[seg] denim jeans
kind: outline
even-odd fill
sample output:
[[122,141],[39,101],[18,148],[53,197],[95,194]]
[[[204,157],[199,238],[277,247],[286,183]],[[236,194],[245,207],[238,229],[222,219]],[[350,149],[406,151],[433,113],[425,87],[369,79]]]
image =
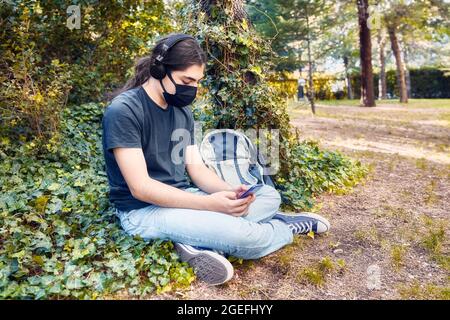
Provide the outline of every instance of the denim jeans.
[[[172,241],[219,251],[227,255],[245,259],[256,259],[269,254],[292,242],[294,237],[288,225],[280,220],[271,218],[277,213],[280,203],[280,195],[273,187],[266,185],[255,192],[256,200],[250,205],[248,214],[243,217],[236,217],[223,213],[214,211],[163,207],[150,204],[144,208],[127,211],[115,210],[124,231],[131,235],[138,235],[147,240],[154,239],[172,240]],[[207,193],[194,186],[183,190],[194,193],[207,195]]]

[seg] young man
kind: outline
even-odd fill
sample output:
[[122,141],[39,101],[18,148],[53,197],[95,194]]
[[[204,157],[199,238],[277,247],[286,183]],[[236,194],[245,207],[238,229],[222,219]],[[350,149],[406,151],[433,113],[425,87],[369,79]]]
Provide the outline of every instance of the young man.
[[[255,259],[271,253],[292,242],[294,234],[305,234],[311,231],[318,233],[326,232],[329,228],[329,222],[320,216],[308,214],[290,216],[277,213],[280,203],[279,193],[273,187],[265,186],[246,198],[239,199],[238,194],[248,189],[247,185],[231,186],[220,178],[203,163],[194,139],[194,120],[189,106],[195,98],[197,86],[205,71],[206,56],[195,39],[187,35],[175,34],[161,39],[154,48],[151,55],[140,60],[137,65],[134,76],[106,109],[103,120],[103,145],[110,190],[110,200],[114,205],[123,229],[131,235],[139,235],[145,239],[165,239],[173,241],[181,259],[188,262],[194,269],[198,278],[214,285],[226,282],[233,277],[233,267],[223,255],[230,255],[246,259]],[[184,161],[180,163],[174,161],[173,150],[178,143],[184,143],[183,153]],[[189,133],[180,141],[174,141],[173,131],[182,129]],[[186,171],[194,185],[190,185],[185,175]]]

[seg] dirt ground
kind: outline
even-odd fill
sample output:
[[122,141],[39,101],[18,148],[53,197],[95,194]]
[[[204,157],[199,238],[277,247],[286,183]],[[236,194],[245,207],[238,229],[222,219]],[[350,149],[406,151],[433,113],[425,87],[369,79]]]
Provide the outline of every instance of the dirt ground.
[[450,299],[449,244],[448,238],[450,186],[450,108],[394,105],[380,105],[375,108],[363,108],[355,106],[334,106],[318,105],[316,117],[303,105],[294,104],[289,107],[292,124],[299,128],[304,138],[318,140],[323,148],[340,151],[370,166],[371,171],[367,179],[350,193],[343,195],[324,194],[317,199],[318,205],[315,210],[329,219],[333,227],[328,234],[313,239],[306,236],[296,237],[295,243],[261,259],[235,264],[235,276],[231,281],[219,287],[209,287],[197,281],[189,289],[155,297],[155,299],[175,298],[180,299],[418,299]]

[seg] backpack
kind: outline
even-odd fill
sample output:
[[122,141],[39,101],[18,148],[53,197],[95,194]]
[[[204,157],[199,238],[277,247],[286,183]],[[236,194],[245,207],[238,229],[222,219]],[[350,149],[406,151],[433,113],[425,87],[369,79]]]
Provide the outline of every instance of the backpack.
[[274,183],[269,175],[264,175],[264,169],[266,162],[262,154],[258,152],[256,147],[248,137],[241,132],[230,129],[217,129],[206,134],[201,143],[199,148],[201,156],[207,167],[214,170],[217,175],[232,186],[236,186],[242,184],[250,185],[255,184],[266,184],[275,187]]

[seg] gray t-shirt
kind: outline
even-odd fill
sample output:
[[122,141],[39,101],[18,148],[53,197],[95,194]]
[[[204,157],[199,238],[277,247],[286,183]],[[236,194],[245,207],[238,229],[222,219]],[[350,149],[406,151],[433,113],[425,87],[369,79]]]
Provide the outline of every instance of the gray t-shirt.
[[169,105],[165,110],[158,106],[141,86],[122,93],[113,99],[106,108],[102,119],[103,134],[102,141],[108,179],[110,188],[109,199],[118,210],[127,211],[144,207],[149,205],[149,203],[141,201],[133,197],[120,170],[114,156],[112,149],[119,147],[142,148],[146,163],[149,176],[154,179],[172,186],[183,189],[190,186],[186,175],[185,168],[184,154],[186,146],[194,144],[194,120],[190,106],[180,108]]

